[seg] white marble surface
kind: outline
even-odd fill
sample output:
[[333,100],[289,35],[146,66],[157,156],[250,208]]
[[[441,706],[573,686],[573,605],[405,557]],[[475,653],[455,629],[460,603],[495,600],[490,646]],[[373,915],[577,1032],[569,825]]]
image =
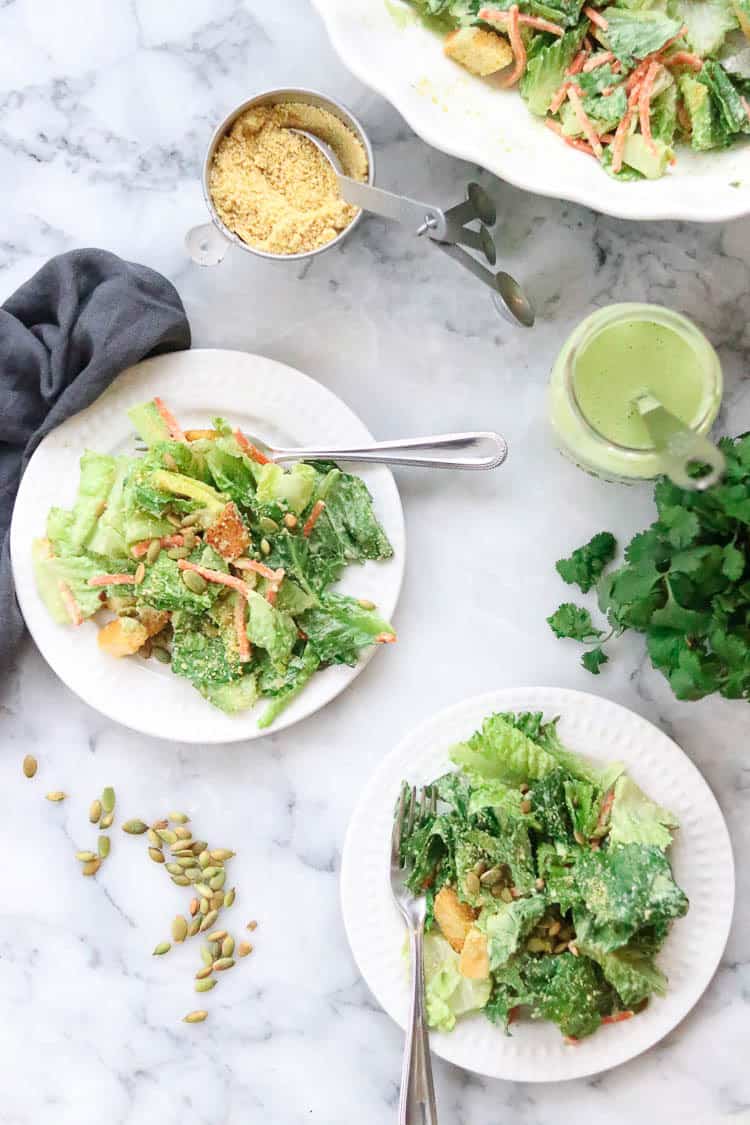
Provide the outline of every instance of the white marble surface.
[[[738,859],[738,914],[718,976],[695,1012],[649,1055],[594,1080],[551,1086],[487,1082],[436,1063],[441,1120],[448,1125],[519,1125],[741,1122],[750,1119],[748,930],[749,712],[739,703],[677,704],[631,640],[597,681],[579,669],[575,652],[554,640],[543,620],[562,595],[553,560],[605,525],[624,537],[652,518],[649,493],[596,483],[557,457],[542,422],[545,373],[567,330],[592,307],[618,299],[651,299],[682,309],[703,325],[719,349],[729,384],[721,425],[734,433],[750,427],[750,393],[743,373],[748,339],[750,220],[716,227],[630,225],[518,192],[483,176],[501,204],[500,256],[533,292],[541,317],[532,334],[512,330],[497,320],[484,294],[439,254],[374,219],[338,251],[302,266],[276,265],[235,252],[219,271],[203,272],[183,258],[182,233],[204,216],[197,176],[209,131],[226,110],[259,88],[284,84],[319,86],[348,102],[367,124],[378,153],[380,183],[449,204],[475,170],[426,148],[387,105],[354,82],[334,57],[306,0],[70,0],[0,0],[0,299],[55,252],[93,243],[156,267],[173,278],[185,301],[197,344],[258,351],[299,367],[344,397],[379,436],[493,425],[508,435],[512,454],[505,468],[491,477],[400,475],[409,539],[407,576],[396,620],[401,642],[374,661],[348,693],[303,726],[251,745],[202,750],[147,740],[108,723],[67,693],[29,643],[3,692],[0,767],[3,851],[0,922],[2,1125],[160,1125],[264,1122],[379,1125],[394,1121],[402,1035],[376,1007],[350,961],[339,914],[336,877],[349,809],[373,767],[405,730],[444,704],[499,685],[550,683],[599,691],[662,724],[704,771],[727,816]],[[95,881],[81,880],[71,852],[93,840],[85,814],[92,795],[105,783],[115,784],[123,814],[151,817],[170,807],[185,808],[213,842],[235,847],[236,921],[257,917],[256,950],[208,999],[211,1021],[195,1029],[177,1021],[193,1004],[190,977],[198,952],[183,947],[162,960],[149,956],[183,899],[133,840],[116,833],[112,857]],[[29,749],[41,759],[37,781],[24,781],[19,761]],[[72,793],[62,806],[47,805],[40,794],[57,786]],[[456,582],[456,559],[469,581]]]

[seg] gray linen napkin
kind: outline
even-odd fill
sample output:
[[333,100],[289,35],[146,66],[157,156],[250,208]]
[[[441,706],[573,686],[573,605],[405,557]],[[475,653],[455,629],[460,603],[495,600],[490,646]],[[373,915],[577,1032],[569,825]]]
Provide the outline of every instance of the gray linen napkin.
[[0,673],[8,669],[23,633],[23,622],[14,594],[9,555],[9,526],[16,493],[24,468],[42,438],[60,423],[90,405],[124,369],[146,357],[191,347],[190,329],[180,297],[169,281],[154,271],[99,249],[78,249],[52,258],[0,308]]

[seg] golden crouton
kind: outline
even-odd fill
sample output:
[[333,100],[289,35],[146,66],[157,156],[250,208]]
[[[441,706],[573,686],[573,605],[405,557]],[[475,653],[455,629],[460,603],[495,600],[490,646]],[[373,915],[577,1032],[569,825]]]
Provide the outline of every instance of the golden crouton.
[[134,654],[140,649],[148,637],[148,631],[144,625],[132,618],[117,618],[103,627],[98,634],[98,646],[109,655],[116,657],[121,657]]
[[227,562],[231,562],[243,554],[250,542],[249,534],[234,502],[229,502],[218,517],[205,533],[205,539]]
[[191,442],[201,440],[215,440],[220,436],[219,431],[212,429],[194,429],[185,431],[185,437],[188,442]]
[[464,977],[474,980],[486,980],[489,975],[489,959],[486,935],[477,928],[473,926],[466,936],[459,960],[459,971]]
[[444,39],[444,54],[474,74],[483,77],[490,75],[508,66],[513,61],[513,53],[507,40],[494,32],[478,27],[466,27],[452,32]]
[[456,952],[461,953],[467,933],[472,927],[476,917],[476,912],[471,906],[460,901],[454,889],[446,886],[440,890],[435,899],[434,906],[434,916],[443,935]]

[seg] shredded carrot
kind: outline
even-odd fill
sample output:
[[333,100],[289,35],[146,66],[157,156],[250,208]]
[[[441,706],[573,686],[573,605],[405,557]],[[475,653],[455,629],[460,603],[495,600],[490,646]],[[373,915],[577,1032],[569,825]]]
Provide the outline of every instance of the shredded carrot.
[[73,625],[78,626],[82,624],[83,620],[83,616],[81,611],[69,586],[64,581],[60,580],[58,584],[60,595]]
[[596,825],[597,830],[602,828],[606,823],[614,801],[614,797],[615,793],[614,786],[609,788],[602,801]]
[[570,83],[566,81],[560,86],[551,99],[549,107],[549,112],[552,114],[556,114],[565,100]]
[[565,135],[560,124],[548,118],[545,121],[545,125],[559,136],[568,146],[593,157],[595,155],[593,150],[587,142],[574,137],[570,137]]
[[682,50],[680,50],[662,59],[664,65],[668,67],[679,66],[685,66],[695,71],[701,71],[703,64],[703,60],[694,53]]
[[651,100],[656,77],[661,69],[661,63],[655,59],[651,64],[641,86],[638,100],[640,129],[646,144],[655,157],[659,154],[652,135],[650,118],[651,114]]
[[238,427],[233,432],[234,436],[242,450],[253,460],[260,464],[269,464],[269,459],[254,446],[246,437]]
[[595,25],[602,30],[607,30],[608,26],[608,21],[603,15],[591,6],[587,6],[583,8],[583,14]]
[[500,85],[507,89],[517,83],[523,74],[526,66],[527,52],[520,31],[520,17],[518,4],[514,4],[509,8],[508,37],[514,57],[514,65],[509,75],[501,80]]
[[92,588],[119,585],[133,585],[137,584],[136,575],[132,575],[125,573],[119,573],[115,574],[104,574],[92,577],[88,580],[88,586]]
[[596,131],[590,119],[585,111],[578,92],[572,85],[567,92],[567,96],[573,108],[577,120],[586,138],[597,157],[601,157],[603,153],[603,149]]
[[580,50],[577,54],[570,65],[565,72],[567,76],[573,76],[585,70],[585,64],[589,54],[584,50]]
[[692,133],[692,123],[689,114],[683,101],[679,100],[677,107],[677,118],[681,127],[688,136]]
[[611,51],[599,52],[588,60],[582,68],[584,73],[588,73],[609,62],[615,58]]
[[[562,37],[565,31],[557,24],[542,18],[519,13],[519,23],[543,31]],[[490,8],[484,8],[479,11],[478,18],[489,23],[507,24],[510,19],[509,11]]]
[[615,174],[621,171],[623,162],[624,149],[629,133],[630,124],[632,116],[632,109],[629,108],[619,123],[616,130],[614,140],[612,144],[612,170]]
[[633,1017],[635,1013],[631,1010],[624,1010],[603,1016],[601,1020],[602,1024],[613,1024],[625,1021]]
[[611,70],[613,74],[617,74],[621,73],[622,66],[619,60],[615,60],[611,65]]
[[188,560],[180,558],[177,562],[179,570],[190,570],[196,572],[207,581],[228,586],[240,592],[246,598],[250,592],[250,589],[245,582],[233,575],[203,567]]
[[266,591],[266,599],[271,605],[275,604],[278,594],[278,586],[270,583]]
[[241,592],[236,593],[234,607],[234,622],[238,646],[240,661],[244,663],[250,660],[250,643],[247,635],[246,622],[246,602]]
[[[176,534],[160,538],[159,542],[162,548],[177,547],[182,546],[184,542],[184,537],[180,534]],[[153,540],[148,539],[136,543],[131,549],[131,553],[134,558],[140,558],[146,555]]]
[[325,501],[319,500],[314,504],[310,514],[303,527],[303,537],[308,538],[325,508]]
[[389,644],[397,642],[397,635],[393,633],[382,632],[376,636],[375,643],[382,644]]
[[185,436],[176,419],[160,397],[155,397],[153,401],[162,419],[166,425],[172,439],[178,441],[185,441]]
[[278,584],[284,578],[285,572],[283,568],[274,570],[264,564],[248,558],[241,557],[233,561],[232,565],[240,569],[250,570],[271,581]]

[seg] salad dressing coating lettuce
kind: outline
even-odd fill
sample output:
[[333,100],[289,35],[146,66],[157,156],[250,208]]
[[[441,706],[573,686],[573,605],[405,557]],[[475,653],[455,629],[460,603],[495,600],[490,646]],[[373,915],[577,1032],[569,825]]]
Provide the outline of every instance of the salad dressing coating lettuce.
[[392,629],[370,602],[338,594],[330,588],[349,565],[391,558],[393,550],[376,517],[366,484],[331,464],[297,464],[288,470],[247,453],[253,449],[221,418],[214,419],[212,429],[182,432],[159,399],[134,407],[128,414],[145,448],[142,456],[109,456],[86,450],[81,459],[79,491],[72,509],[52,508],[47,517],[46,536],[33,544],[33,563],[38,589],[53,619],[60,624],[77,623],[105,608],[119,620],[100,632],[100,645],[107,657],[130,653],[147,642],[213,705],[231,715],[249,708],[262,696],[269,703],[259,725],[268,727],[322,667],[339,663],[354,665],[366,647],[396,638]]
[[556,720],[546,721],[540,712],[492,714],[469,740],[453,748],[451,755],[458,769],[435,780],[436,808],[401,843],[411,891],[426,895],[428,939],[435,953],[425,970],[430,1024],[448,1031],[463,1011],[483,1010],[488,1019],[507,1028],[519,1011],[557,1024],[563,1035],[580,1040],[610,1018],[630,1018],[654,995],[663,995],[668,983],[654,960],[675,921],[687,913],[688,901],[674,880],[667,854],[677,822],[672,814],[649,798],[618,764],[597,765],[568,750],[559,739]]

